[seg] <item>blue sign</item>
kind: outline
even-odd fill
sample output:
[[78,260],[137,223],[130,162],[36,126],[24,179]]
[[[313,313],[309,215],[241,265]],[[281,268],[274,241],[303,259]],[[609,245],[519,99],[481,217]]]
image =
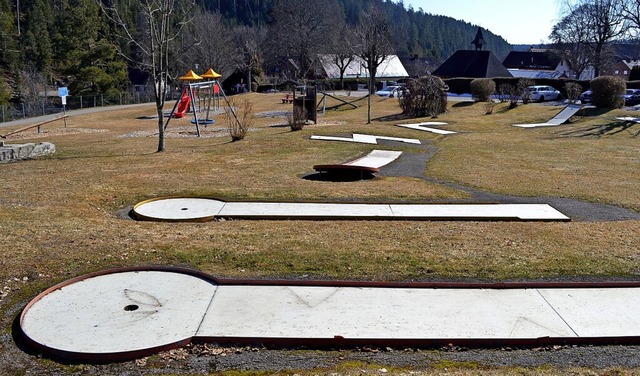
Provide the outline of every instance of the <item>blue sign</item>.
[[68,96],[68,88],[66,87],[59,87],[58,90],[58,96],[63,97],[64,97]]

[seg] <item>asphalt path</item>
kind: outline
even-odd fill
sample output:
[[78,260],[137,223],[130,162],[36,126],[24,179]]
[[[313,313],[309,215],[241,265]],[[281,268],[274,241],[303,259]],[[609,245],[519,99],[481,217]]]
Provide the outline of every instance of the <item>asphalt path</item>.
[[[154,106],[154,103],[142,103],[140,104],[136,104],[116,106],[93,107],[75,110],[66,111],[66,115],[71,116],[108,111],[114,111],[147,106]],[[58,113],[26,118],[5,122],[0,122],[0,128],[22,125],[29,125],[51,120],[59,117],[63,115],[62,111]]]

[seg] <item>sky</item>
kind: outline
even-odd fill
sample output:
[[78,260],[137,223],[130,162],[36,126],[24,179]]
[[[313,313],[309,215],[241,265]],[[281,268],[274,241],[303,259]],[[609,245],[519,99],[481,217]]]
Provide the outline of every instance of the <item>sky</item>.
[[427,13],[447,16],[480,26],[505,39],[511,44],[538,44],[542,42],[548,42],[548,37],[554,24],[560,20],[560,0],[403,0],[406,7],[412,6],[417,12],[420,8]]

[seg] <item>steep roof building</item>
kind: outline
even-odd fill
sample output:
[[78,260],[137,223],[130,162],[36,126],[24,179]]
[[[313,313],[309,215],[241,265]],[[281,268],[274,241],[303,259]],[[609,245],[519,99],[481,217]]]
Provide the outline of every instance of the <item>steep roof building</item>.
[[478,28],[475,39],[470,43],[475,46],[475,50],[458,50],[433,72],[434,75],[444,78],[460,77],[477,78],[512,77],[512,75],[491,51],[482,51],[482,46],[486,44],[482,34],[481,28]]

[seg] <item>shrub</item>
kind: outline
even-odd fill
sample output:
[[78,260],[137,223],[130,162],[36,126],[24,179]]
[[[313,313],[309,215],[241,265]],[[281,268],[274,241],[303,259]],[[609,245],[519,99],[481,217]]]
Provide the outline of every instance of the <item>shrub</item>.
[[302,106],[293,106],[293,113],[287,116],[288,124],[292,131],[302,130],[307,121],[308,115],[307,110]]
[[499,85],[498,86],[498,98],[501,103],[509,101],[513,94],[515,90],[514,86],[508,83],[503,83]]
[[424,116],[436,117],[446,111],[447,99],[447,85],[440,78],[429,75],[408,82],[403,91],[403,95],[399,99],[400,105],[405,115],[412,117],[426,117]]
[[253,124],[253,114],[252,107],[253,105],[248,98],[244,97],[238,100],[235,96],[229,99],[228,105],[225,109],[225,120],[228,126],[229,132],[233,142],[238,141],[243,139]]
[[526,89],[530,86],[531,86],[535,85],[535,81],[532,80],[527,78],[523,78],[518,81],[516,92],[517,90],[517,94],[522,100],[523,104],[526,104],[530,102],[531,98],[531,93]]
[[598,107],[614,109],[615,108],[621,108],[624,104],[624,99],[620,97],[625,93],[626,88],[626,84],[624,80],[620,78],[612,76],[601,76],[591,80],[591,89],[592,93],[591,98],[592,104]]
[[470,85],[471,95],[479,101],[484,102],[489,101],[492,94],[496,92],[496,86],[495,82],[491,79],[485,78],[478,78],[471,81]]
[[487,115],[488,115],[492,114],[496,103],[492,100],[490,100],[484,103],[485,113]]
[[579,97],[582,91],[582,86],[574,82],[570,82],[564,85],[565,92],[567,99],[571,102],[575,102]]
[[509,101],[509,109],[516,108],[518,102],[521,97],[521,94],[517,85],[506,83],[500,85],[499,89],[500,101],[502,102]]

